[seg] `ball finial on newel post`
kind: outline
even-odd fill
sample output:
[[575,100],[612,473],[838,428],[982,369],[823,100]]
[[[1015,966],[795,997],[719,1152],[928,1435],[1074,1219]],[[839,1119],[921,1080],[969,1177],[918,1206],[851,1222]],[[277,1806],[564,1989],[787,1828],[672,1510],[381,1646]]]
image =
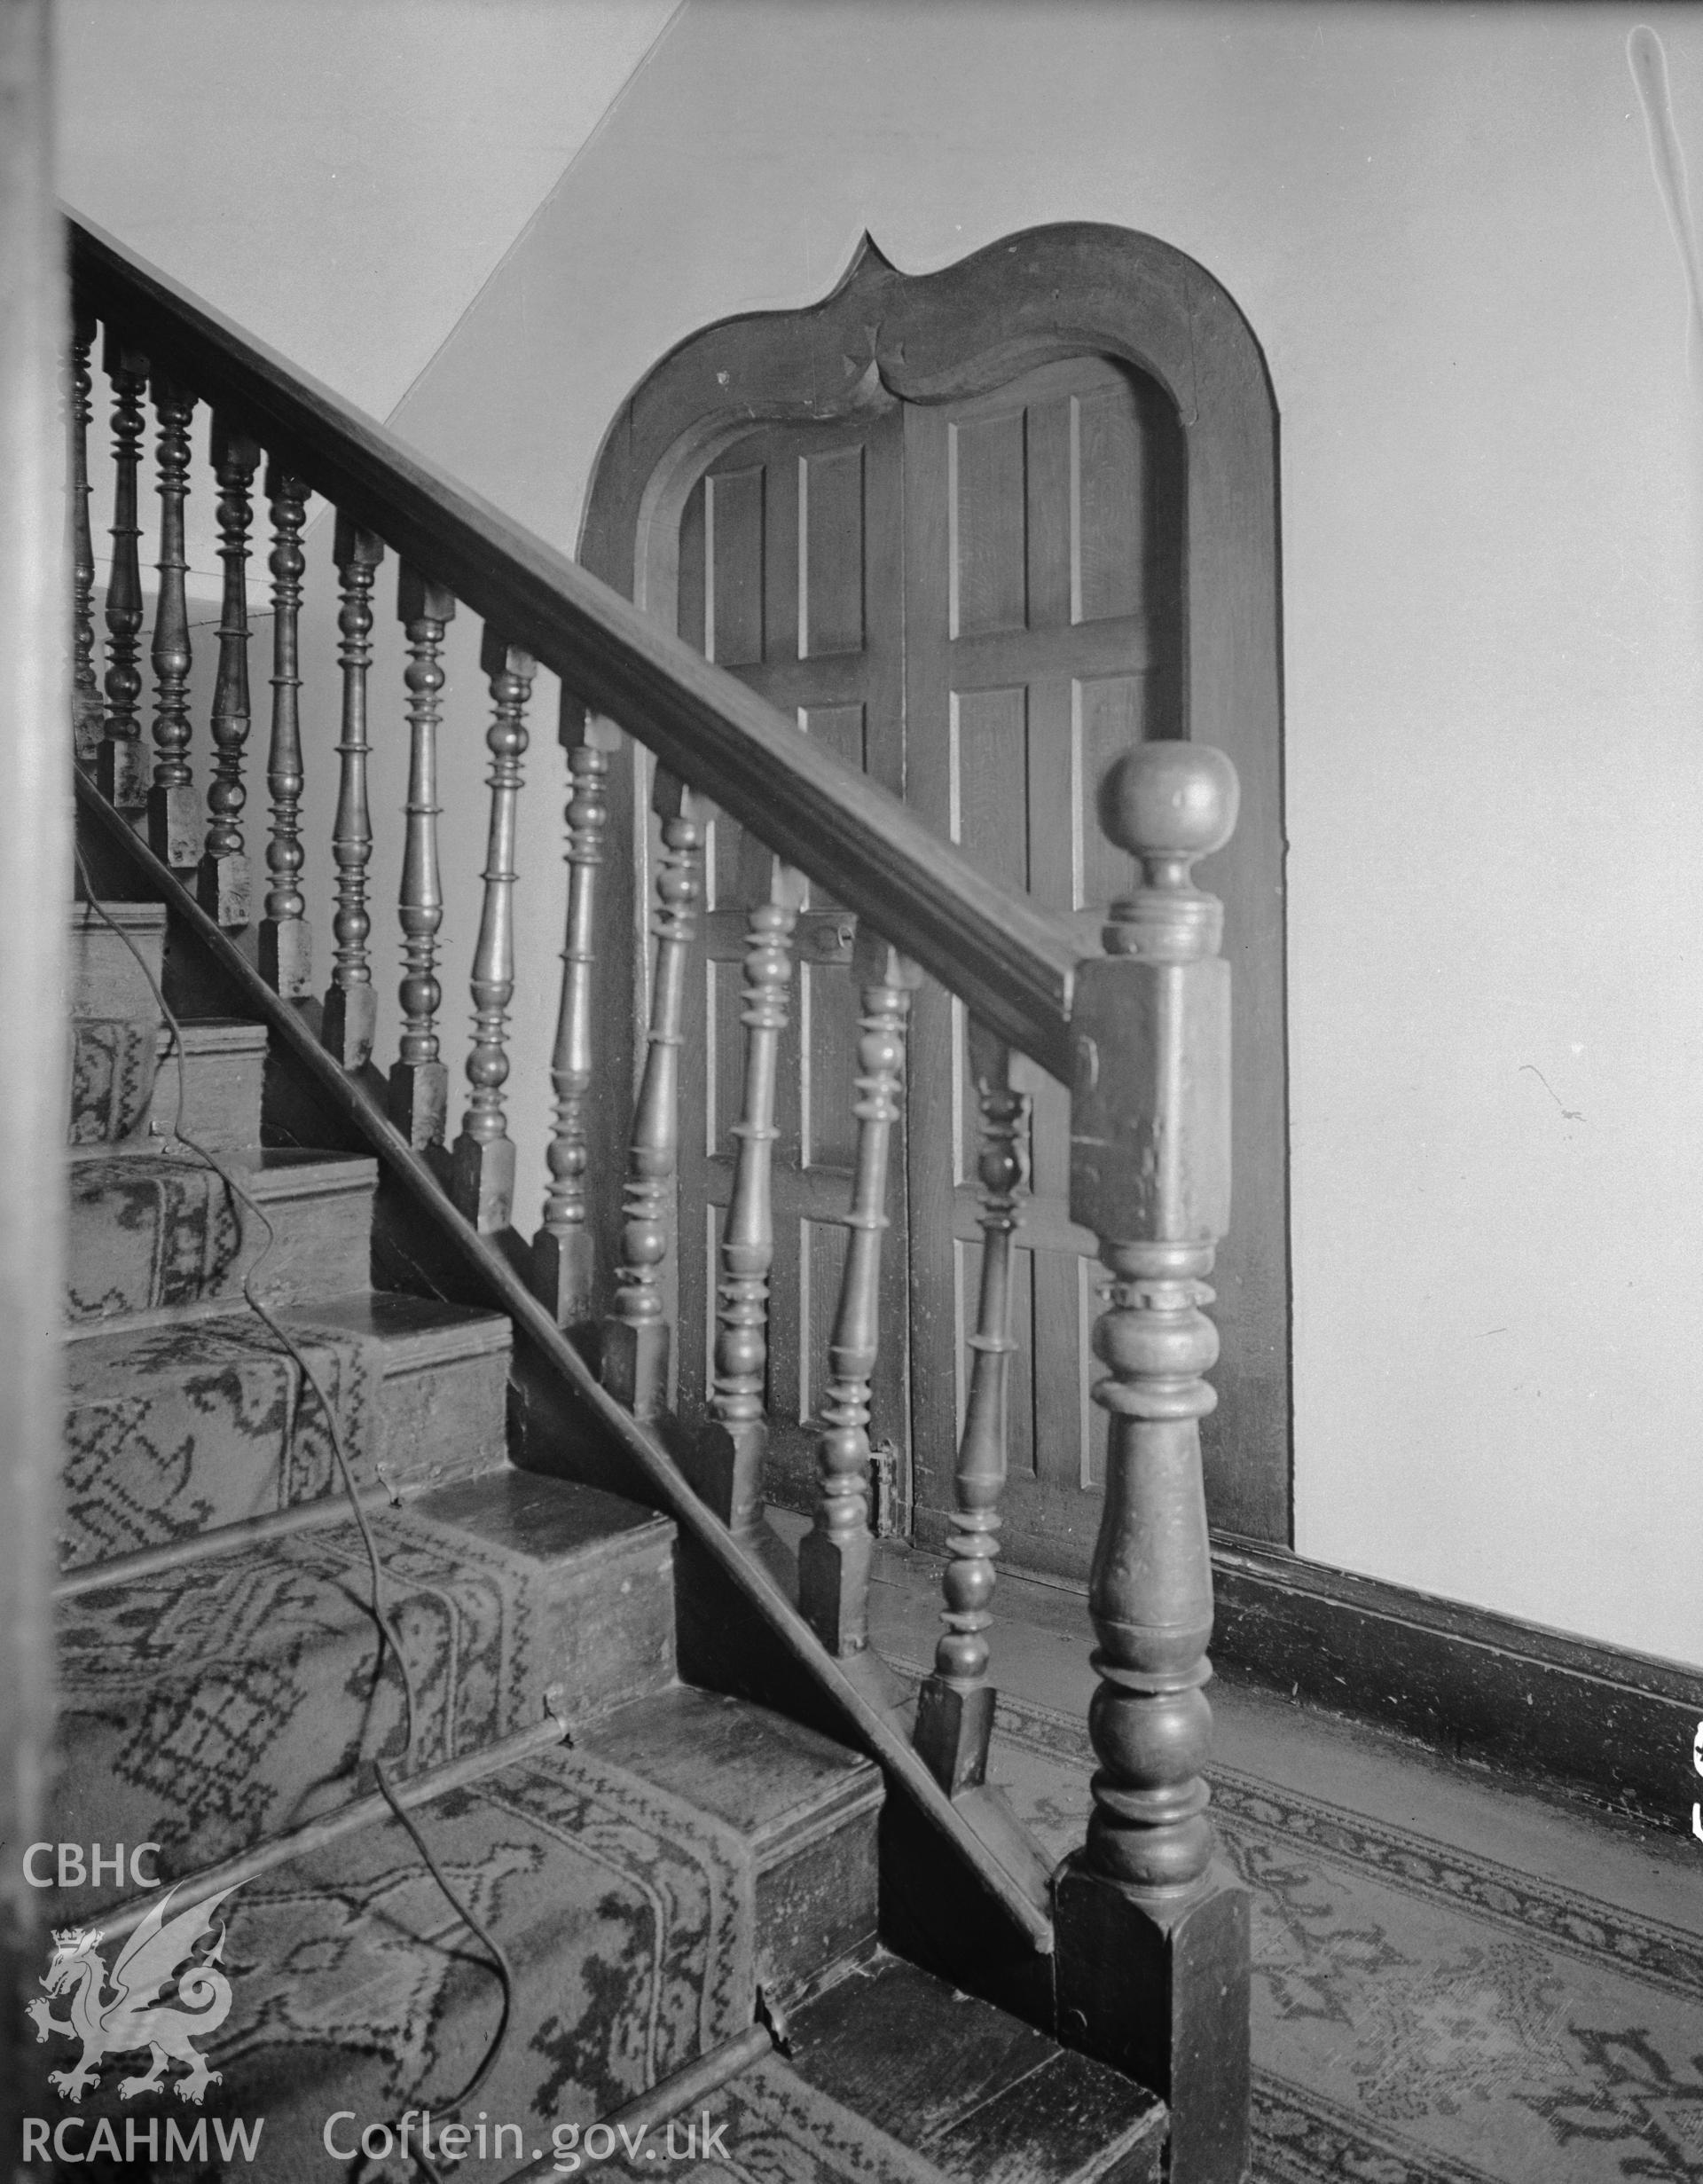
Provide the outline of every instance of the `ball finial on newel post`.
[[1177,957],[1213,952],[1221,928],[1221,907],[1214,898],[1194,888],[1190,871],[1195,861],[1223,847],[1234,833],[1240,789],[1232,762],[1217,749],[1183,741],[1155,741],[1139,746],[1117,760],[1102,781],[1097,801],[1101,827],[1109,838],[1137,860],[1140,876],[1136,891],[1114,903],[1103,939],[1110,953]]

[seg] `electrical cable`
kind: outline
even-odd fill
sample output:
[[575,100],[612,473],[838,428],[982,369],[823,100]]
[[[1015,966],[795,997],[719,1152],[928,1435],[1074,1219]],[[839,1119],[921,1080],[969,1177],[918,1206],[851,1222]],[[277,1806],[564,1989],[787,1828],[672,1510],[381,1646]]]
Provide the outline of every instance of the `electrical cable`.
[[[254,1291],[255,1271],[277,1242],[277,1231],[265,1210],[214,1152],[184,1133],[181,1125],[187,1104],[186,1057],[181,1028],[152,969],[130,935],[110,915],[96,892],[81,846],[73,848],[87,907],[119,938],[137,962],[169,1034],[177,1081],[177,1107],[170,1135],[221,1180],[231,1200],[244,1206],[264,1231],[264,1243],[244,1272],[241,1293],[246,1303],[294,1362],[303,1383],[317,1397],[325,1418],[338,1472],[365,1547],[371,1579],[370,1611],[379,1633],[381,1673],[387,1646],[396,1665],[404,1702],[406,1769],[412,1773],[420,1709],[409,1663],[392,1620],[390,1583],[354,1478],[336,1411],[301,1347]],[[398,1800],[384,1763],[373,1758],[377,1786],[457,1918],[488,1952],[502,1993],[498,2023],[483,2058],[465,2087],[443,2108],[451,2115],[468,2103],[486,2083],[502,2054],[510,2026],[516,1984],[513,1965],[504,1949],[445,1875],[413,1817]],[[443,2182],[428,2156],[412,2148],[409,2154],[431,2184]],[[288,1413],[285,1454],[294,1426],[294,1409]]]

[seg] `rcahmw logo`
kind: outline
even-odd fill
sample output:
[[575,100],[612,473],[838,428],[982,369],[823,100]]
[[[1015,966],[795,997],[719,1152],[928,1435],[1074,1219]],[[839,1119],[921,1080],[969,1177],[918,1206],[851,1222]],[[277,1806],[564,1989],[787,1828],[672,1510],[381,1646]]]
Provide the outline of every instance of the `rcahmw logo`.
[[[99,2080],[101,2065],[109,2059],[147,2052],[148,2068],[117,2081],[121,2100],[169,2088],[178,2099],[198,2106],[218,2077],[194,2044],[221,2025],[232,2008],[232,1986],[221,1966],[225,1932],[215,1915],[234,1886],[173,1911],[179,1889],[168,1889],[141,1917],[109,1966],[101,1953],[102,1929],[74,1926],[55,1931],[42,1996],[27,2006],[41,2043],[57,2034],[82,2044],[75,2064],[49,2072],[48,2085],[74,2105]],[[100,2158],[136,2160],[145,2147],[150,2160],[208,2158],[208,2123],[186,2130],[167,2118],[162,2139],[159,2120],[126,2119],[123,2148],[111,2120],[24,2118],[22,2157],[75,2163]],[[35,1843],[26,1852],[23,1869],[30,1885],[70,1887],[129,1879],[145,1890],[161,1885],[141,1864],[159,1845],[142,1843],[126,1861],[122,1844],[103,1858],[100,1846]],[[264,2121],[214,2121],[213,2133],[222,2157],[254,2160]],[[51,1851],[51,1878],[43,1881],[38,1869]],[[67,2015],[55,2015],[52,2005],[63,1997]]]
[[106,2158],[133,2163],[145,2157],[149,2162],[208,2162],[214,2149],[227,2164],[239,2157],[251,2164],[257,2157],[264,2119],[212,2119],[210,2140],[208,2118],[181,2125],[176,2117],[124,2118],[122,2141],[112,2120],[71,2115],[54,2124],[42,2117],[24,2117],[22,2155],[24,2161],[54,2159],[67,2165]]

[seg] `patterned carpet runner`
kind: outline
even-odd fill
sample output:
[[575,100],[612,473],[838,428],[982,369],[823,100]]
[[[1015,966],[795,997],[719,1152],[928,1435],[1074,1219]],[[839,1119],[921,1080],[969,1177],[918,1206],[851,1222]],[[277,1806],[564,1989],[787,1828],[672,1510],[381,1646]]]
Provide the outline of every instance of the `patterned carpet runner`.
[[[755,1991],[752,1856],[739,1832],[604,1759],[569,1749],[526,1762],[423,1808],[420,1816],[437,1861],[478,1918],[500,1937],[516,1976],[513,2031],[475,2109],[525,2129],[528,2157],[556,2125],[590,2125],[749,2024]],[[98,2117],[166,2125],[264,2117],[263,2159],[233,2170],[269,2183],[350,2173],[327,2157],[323,2135],[333,2116],[341,2145],[411,2109],[443,2110],[478,2067],[498,2026],[501,1990],[483,1952],[455,1916],[399,1825],[391,1821],[239,1888],[219,1906],[196,1956],[209,1970],[196,1999],[213,2030],[196,2041],[214,2072],[196,2109],[151,2090],[121,2099],[119,2072],[109,2067],[78,2102],[90,2133]],[[517,2169],[510,2136],[502,2159],[466,2159],[453,2173],[482,2184]],[[54,2009],[69,2015],[71,1981]],[[107,1972],[121,1952],[115,1943],[103,1952]]]
[[[380,1668],[368,1560],[357,1528],[347,1519],[76,1598],[61,1607],[61,1816],[80,1841],[158,1842],[161,1874],[215,1862],[372,1784],[367,1762],[404,1753],[404,1700],[394,1658]],[[417,1701],[415,1764],[433,1765],[538,1719],[553,1671],[548,1570],[405,1508],[381,1511],[373,1520],[388,1581],[392,1618],[410,1662]],[[71,1912],[93,1900],[80,1890]]]
[[160,1031],[157,1018],[79,1018],[70,1022],[70,1119],[67,1141],[71,1146],[116,1145],[140,1132],[149,1114],[155,1081]]
[[[1213,1811],[1227,1853],[1253,1893],[1255,2184],[1617,2184],[1621,2178],[1691,2184],[1703,2175],[1703,1937],[1533,1878],[1512,1867],[1224,1768],[1213,1773]],[[1041,1842],[1061,1854],[1081,1838],[1094,1763],[1083,1723],[1001,1694],[995,1776]]]
[[310,1378],[267,1327],[247,1309],[228,1316],[89,1336],[68,1346],[67,1450],[62,1496],[61,1567],[72,1568],[169,1543],[222,1525],[320,1497],[338,1484],[331,1434],[317,1387],[329,1402],[357,1478],[366,1480],[381,1382],[381,1346],[290,1318],[290,1334],[304,1353]]
[[70,1172],[67,1318],[75,1323],[190,1303],[236,1287],[241,1235],[238,1209],[223,1178],[203,1164],[159,1152],[142,1152],[82,1161]]

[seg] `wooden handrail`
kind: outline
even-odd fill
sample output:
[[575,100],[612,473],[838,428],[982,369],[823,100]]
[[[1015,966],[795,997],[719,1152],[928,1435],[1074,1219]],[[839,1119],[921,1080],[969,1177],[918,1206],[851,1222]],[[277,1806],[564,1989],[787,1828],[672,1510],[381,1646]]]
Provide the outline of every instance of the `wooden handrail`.
[[113,238],[69,216],[71,271],[79,306],[116,321],[152,363],[180,373],[358,523],[370,528],[561,677],[577,700],[615,720],[685,779],[952,988],[988,1027],[1062,1079],[1070,1072],[1068,1023],[1074,967],[1083,952],[1071,925],[988,881],[895,797],[809,741],[784,716],[569,559],[467,490],[401,439],[252,338]]

